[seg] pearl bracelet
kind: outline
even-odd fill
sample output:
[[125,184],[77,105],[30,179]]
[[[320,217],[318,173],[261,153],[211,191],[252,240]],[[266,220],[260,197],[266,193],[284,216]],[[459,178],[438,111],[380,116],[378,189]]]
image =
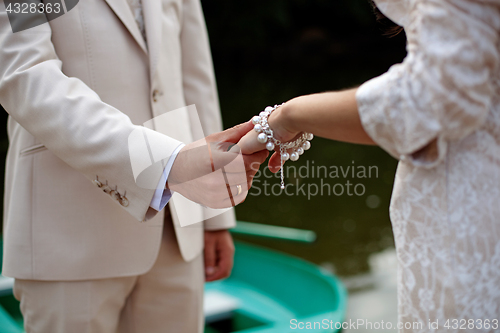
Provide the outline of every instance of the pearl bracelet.
[[[284,177],[283,168],[284,162],[288,160],[297,161],[304,151],[310,149],[311,145],[310,141],[314,137],[312,133],[304,133],[296,140],[284,143],[274,138],[274,134],[268,123],[268,117],[278,108],[284,104],[276,105],[273,107],[269,106],[257,116],[252,117],[252,122],[254,125],[254,130],[259,133],[257,139],[259,143],[266,143],[266,148],[270,151],[274,150],[278,145],[281,158],[281,189],[285,189],[284,182]],[[291,154],[286,151],[290,149],[294,149]]]

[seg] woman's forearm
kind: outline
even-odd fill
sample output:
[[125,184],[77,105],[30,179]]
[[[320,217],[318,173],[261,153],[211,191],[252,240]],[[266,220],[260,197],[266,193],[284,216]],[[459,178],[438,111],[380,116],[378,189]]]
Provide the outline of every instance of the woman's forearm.
[[[353,143],[374,145],[375,143],[366,133],[361,123],[355,96],[357,89],[353,89],[339,92],[331,92],[302,96],[293,99],[287,102],[270,115],[268,121],[270,126],[274,133],[275,138],[283,142],[291,141],[295,138],[302,132],[312,133],[317,136],[335,140]],[[241,139],[238,143],[244,154],[250,154],[265,148],[265,144],[259,143],[257,139],[257,132],[251,131]]]
[[[358,111],[356,99],[357,88],[338,92],[330,92],[308,95],[295,98],[286,103],[282,108],[281,112],[276,112],[276,123],[281,123],[289,132],[310,132],[318,136],[334,140],[362,144],[375,144],[365,131],[361,123]],[[271,115],[270,123],[271,127],[274,122]]]

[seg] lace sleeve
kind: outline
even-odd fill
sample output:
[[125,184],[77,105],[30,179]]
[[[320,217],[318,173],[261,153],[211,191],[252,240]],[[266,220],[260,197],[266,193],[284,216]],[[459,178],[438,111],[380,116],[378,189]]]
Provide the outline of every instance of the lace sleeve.
[[499,55],[497,47],[500,22],[499,5],[493,2],[473,0],[413,0],[405,29],[408,40],[408,55],[402,64],[395,65],[387,73],[364,84],[358,89],[357,98],[360,116],[365,129],[374,141],[396,158],[409,160],[416,165],[431,167],[437,164],[442,160],[446,150],[447,142],[464,138],[483,124],[489,111],[493,92],[493,73],[498,70]]

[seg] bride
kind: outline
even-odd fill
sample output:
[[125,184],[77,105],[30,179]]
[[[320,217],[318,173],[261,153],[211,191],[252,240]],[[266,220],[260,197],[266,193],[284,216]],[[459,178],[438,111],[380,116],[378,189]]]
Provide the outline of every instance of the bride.
[[[405,29],[408,40],[408,55],[402,64],[395,65],[386,73],[365,83],[358,88],[337,92],[329,92],[297,97],[276,108],[264,121],[273,131],[272,138],[258,138],[258,133],[252,130],[238,143],[243,152],[261,151],[266,141],[289,142],[301,137],[301,133],[309,132],[325,138],[353,143],[378,145],[400,161],[396,175],[390,210],[398,258],[398,289],[399,321],[405,323],[422,323],[421,329],[403,329],[404,332],[453,332],[462,329],[473,331],[499,330],[500,296],[500,153],[500,3],[492,0],[378,0],[377,4],[380,11]],[[293,153],[290,149],[286,152],[275,145],[275,152],[268,163],[271,171],[278,172],[283,162]]]

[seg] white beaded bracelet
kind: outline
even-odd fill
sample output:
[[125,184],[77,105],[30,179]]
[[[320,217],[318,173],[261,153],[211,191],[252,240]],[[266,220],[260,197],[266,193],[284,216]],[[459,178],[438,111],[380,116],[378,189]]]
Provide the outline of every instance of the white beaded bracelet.
[[[304,133],[297,139],[293,141],[284,143],[274,138],[274,134],[268,123],[268,117],[278,108],[284,104],[276,105],[273,107],[269,106],[257,116],[252,117],[252,122],[254,125],[254,129],[258,134],[257,140],[261,143],[266,143],[266,148],[270,151],[274,150],[278,145],[281,158],[281,188],[284,189],[284,177],[283,168],[284,162],[288,160],[297,161],[304,151],[310,149],[311,145],[310,141],[314,137],[312,133]],[[286,151],[290,149],[294,149],[291,154]]]

